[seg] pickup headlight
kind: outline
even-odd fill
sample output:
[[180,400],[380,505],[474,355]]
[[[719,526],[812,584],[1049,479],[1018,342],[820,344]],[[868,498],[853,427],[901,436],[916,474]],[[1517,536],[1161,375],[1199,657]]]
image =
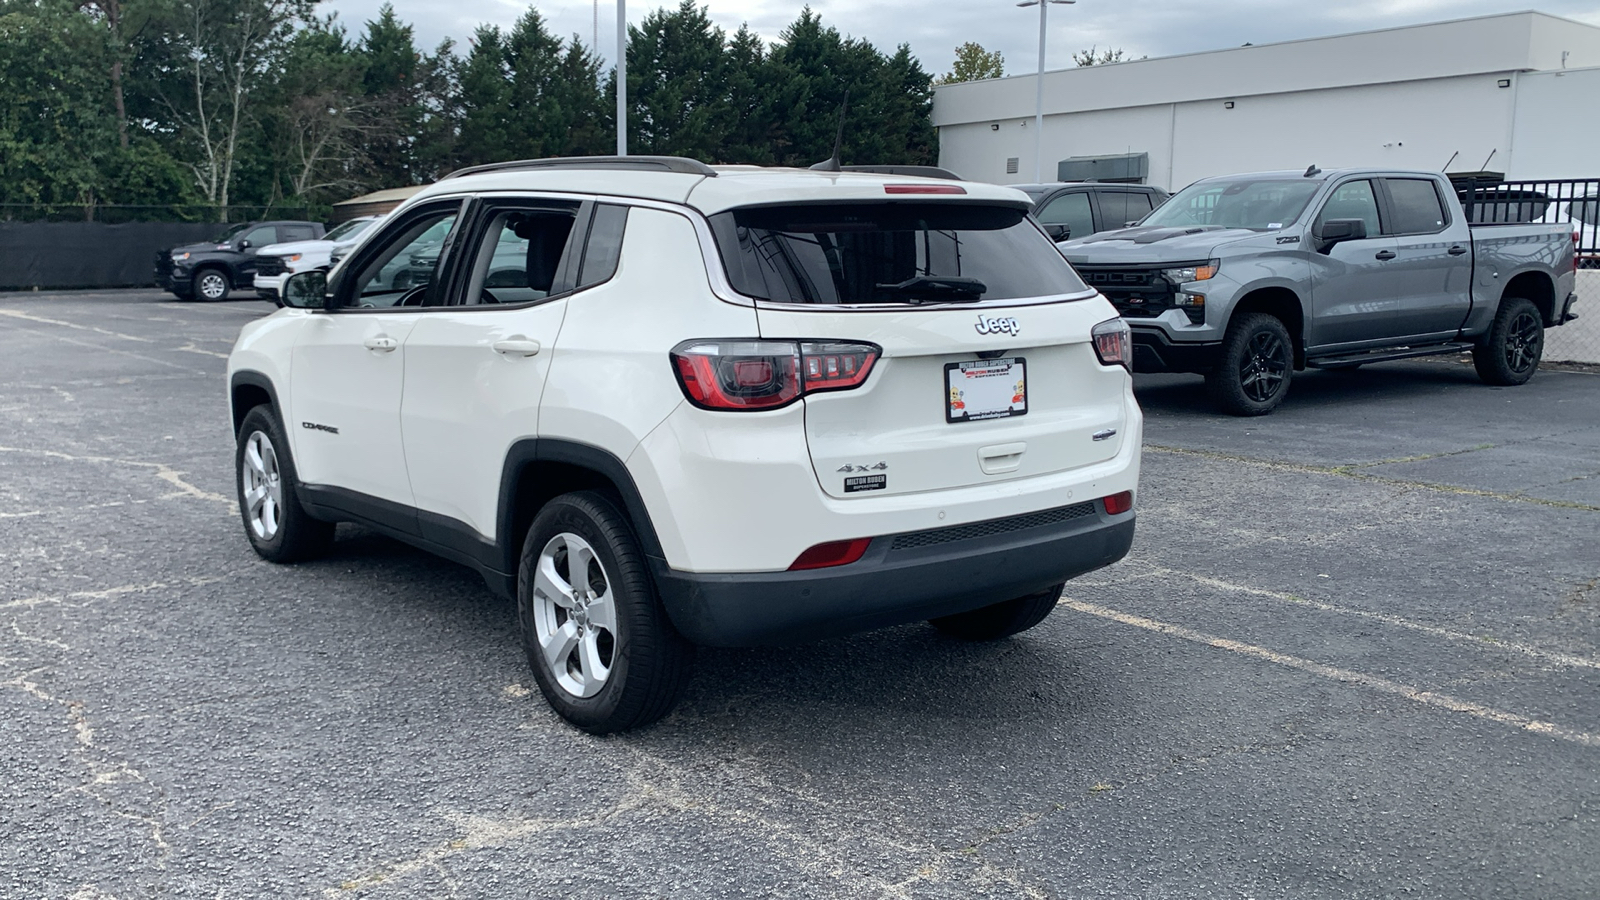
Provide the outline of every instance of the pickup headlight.
[[295,253],[297,254],[292,254],[281,257],[281,259],[285,264],[298,262],[302,258],[302,254]]
[[1220,267],[1220,260],[1212,259],[1203,264],[1161,270],[1161,274],[1168,280],[1174,284],[1180,284],[1209,280],[1216,275]]
[[189,259],[192,254],[188,252],[181,253],[173,253],[171,257],[173,261],[183,261]]

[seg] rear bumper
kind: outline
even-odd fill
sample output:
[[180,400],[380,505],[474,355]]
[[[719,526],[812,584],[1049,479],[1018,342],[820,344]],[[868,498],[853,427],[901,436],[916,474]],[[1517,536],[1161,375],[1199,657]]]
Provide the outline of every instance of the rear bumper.
[[1129,321],[1133,346],[1134,371],[1144,373],[1177,372],[1205,373],[1214,367],[1216,358],[1221,346],[1220,342],[1174,343],[1170,340],[1164,331],[1156,328],[1141,328]]
[[656,582],[673,625],[692,642],[710,646],[747,646],[794,642],[897,625],[961,612],[1033,593],[1122,559],[1132,544],[1136,513],[1108,516],[1098,500],[1037,513],[931,531],[875,538],[860,561],[831,569],[753,573],[691,573],[672,569],[662,560],[652,560]]

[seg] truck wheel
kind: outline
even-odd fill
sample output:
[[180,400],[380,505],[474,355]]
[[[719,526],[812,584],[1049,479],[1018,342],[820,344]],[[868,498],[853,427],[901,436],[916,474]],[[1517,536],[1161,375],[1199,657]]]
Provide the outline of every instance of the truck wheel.
[[226,298],[231,289],[230,281],[226,273],[221,270],[213,268],[207,268],[199,271],[194,277],[194,292],[201,299],[208,301],[216,301]]
[[1490,385],[1510,386],[1523,384],[1531,378],[1541,361],[1544,339],[1544,326],[1538,309],[1528,299],[1507,297],[1503,299],[1488,332],[1473,349],[1473,360],[1480,379]]
[[301,507],[296,492],[298,486],[297,473],[280,425],[270,406],[258,405],[246,414],[237,437],[236,464],[238,505],[250,543],[259,555],[272,562],[286,563],[318,557],[332,545],[336,525],[314,518]]
[[523,545],[518,576],[518,620],[525,651],[541,692],[555,711],[576,727],[594,734],[606,734],[646,725],[668,714],[681,695],[690,674],[694,648],[673,629],[660,602],[626,517],[602,494],[586,491],[563,495],[547,503],[533,521]]
[[928,620],[932,626],[947,636],[970,641],[991,641],[1017,634],[1033,627],[1041,622],[1056,608],[1065,584],[1058,584],[1042,592],[998,603],[967,612]]
[[1265,313],[1250,313],[1240,317],[1231,324],[1223,341],[1216,368],[1207,377],[1208,391],[1213,401],[1222,411],[1239,416],[1257,416],[1267,414],[1277,407],[1287,393],[1293,372],[1293,346],[1290,334],[1280,319]]

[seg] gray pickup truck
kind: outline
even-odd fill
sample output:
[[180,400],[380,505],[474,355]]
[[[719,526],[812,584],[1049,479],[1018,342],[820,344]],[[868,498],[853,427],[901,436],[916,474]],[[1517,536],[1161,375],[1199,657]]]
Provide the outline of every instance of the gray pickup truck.
[[1542,355],[1544,329],[1574,319],[1574,236],[1566,224],[1470,225],[1448,180],[1435,173],[1377,170],[1322,171],[1313,167],[1305,172],[1274,172],[1209,178],[1186,187],[1135,226],[1057,245],[1082,276],[1113,302],[1133,330],[1135,371],[1204,373],[1210,395],[1222,410],[1238,415],[1265,415],[1282,402],[1295,370],[1353,368],[1371,362],[1471,350],[1480,378],[1495,385],[1519,385],[1533,376]]

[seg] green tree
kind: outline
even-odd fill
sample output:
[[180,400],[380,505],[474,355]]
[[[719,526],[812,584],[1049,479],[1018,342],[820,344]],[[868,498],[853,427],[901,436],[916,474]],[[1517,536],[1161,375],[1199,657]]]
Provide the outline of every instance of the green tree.
[[729,128],[734,118],[728,94],[727,73],[729,62],[724,31],[712,24],[706,8],[697,6],[692,0],[682,0],[676,9],[656,9],[637,27],[629,27],[628,57],[629,149],[648,154],[687,156],[704,160],[721,161]]
[[480,26],[474,34],[470,50],[461,66],[459,76],[461,113],[455,163],[464,166],[512,158],[510,67],[508,63],[503,32],[496,26]]
[[951,71],[937,79],[936,84],[950,84],[1004,77],[1004,59],[1001,51],[989,51],[975,42],[966,42],[956,48],[956,57]]
[[[1099,52],[1097,46],[1073,54],[1073,59],[1076,66],[1083,67],[1128,61],[1134,61],[1132,57],[1128,56],[1123,49],[1109,49]],[[1144,60],[1149,57],[1139,57]]]
[[770,165],[775,162],[780,138],[772,118],[771,100],[769,94],[771,71],[764,42],[745,23],[727,44],[725,74],[728,126],[720,159],[725,162]]

